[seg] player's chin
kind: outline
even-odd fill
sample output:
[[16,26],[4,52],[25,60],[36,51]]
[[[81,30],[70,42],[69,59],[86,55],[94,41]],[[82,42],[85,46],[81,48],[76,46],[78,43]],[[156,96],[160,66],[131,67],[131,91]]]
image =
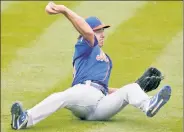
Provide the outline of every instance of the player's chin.
[[102,42],[100,42],[99,45],[101,47],[103,47],[104,43]]

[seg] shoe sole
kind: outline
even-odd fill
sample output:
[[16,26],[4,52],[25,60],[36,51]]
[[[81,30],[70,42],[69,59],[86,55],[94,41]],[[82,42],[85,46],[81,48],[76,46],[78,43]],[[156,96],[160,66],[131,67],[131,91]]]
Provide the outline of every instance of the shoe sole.
[[11,109],[11,113],[12,117],[11,125],[12,129],[18,129],[16,125],[16,122],[18,118],[21,114],[23,111],[23,110],[22,106],[20,102],[16,102],[12,105]]
[[170,98],[171,94],[171,87],[169,86],[164,86],[160,91],[157,96],[157,98],[155,102],[156,103],[153,103],[152,107],[151,105],[146,114],[148,117],[152,117],[159,111],[161,107],[167,103]]

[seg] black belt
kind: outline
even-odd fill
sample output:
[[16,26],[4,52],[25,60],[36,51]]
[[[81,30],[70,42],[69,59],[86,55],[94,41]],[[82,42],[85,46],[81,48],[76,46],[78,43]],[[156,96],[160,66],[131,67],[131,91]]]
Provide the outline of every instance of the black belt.
[[88,84],[93,87],[99,90],[105,95],[107,95],[106,89],[101,85],[97,83],[95,83],[89,80],[83,82],[80,84]]

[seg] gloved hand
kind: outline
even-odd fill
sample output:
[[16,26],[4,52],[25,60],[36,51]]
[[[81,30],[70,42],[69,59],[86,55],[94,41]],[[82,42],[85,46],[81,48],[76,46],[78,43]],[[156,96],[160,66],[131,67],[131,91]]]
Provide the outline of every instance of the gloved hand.
[[143,91],[148,92],[153,90],[157,88],[160,84],[161,80],[165,79],[164,78],[164,76],[162,76],[162,74],[157,68],[151,67],[149,68],[148,68],[140,78],[135,81],[142,89]]

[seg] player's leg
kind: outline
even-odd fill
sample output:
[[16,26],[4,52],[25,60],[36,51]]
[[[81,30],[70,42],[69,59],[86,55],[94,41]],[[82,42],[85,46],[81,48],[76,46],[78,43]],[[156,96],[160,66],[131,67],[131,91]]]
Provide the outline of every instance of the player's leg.
[[67,100],[66,96],[68,96],[67,92],[66,91],[62,92],[54,93],[49,96],[32,108],[26,111],[24,111],[20,102],[15,102],[12,106],[11,111],[12,117],[12,121],[11,125],[13,129],[21,129],[27,127],[29,127],[37,123],[47,117],[58,109],[65,106],[64,102]]
[[106,96],[99,102],[95,112],[89,117],[89,120],[104,120],[108,119],[117,113],[123,108],[129,104],[131,104],[144,110],[146,108],[145,104],[146,106],[148,103],[149,98],[147,94],[145,94],[141,88],[135,83],[131,84],[129,84],[119,89],[115,92],[111,94]]
[[29,127],[36,124],[50,115],[54,112],[61,108],[66,108],[70,110],[75,114],[78,114],[79,118],[81,113],[82,114],[84,114],[80,117],[85,116],[88,114],[88,111],[84,111],[87,109],[85,107],[91,106],[95,106],[99,99],[100,97],[101,99],[102,93],[98,90],[93,88],[89,88],[85,85],[77,85],[77,86],[70,88],[62,92],[55,93],[49,96],[45,99],[32,108],[24,112],[20,103],[14,103],[12,106],[11,112],[12,114],[12,128],[15,129],[21,129],[25,127],[23,126]]
[[[111,94],[106,96],[99,102],[97,107],[94,113],[89,116],[88,120],[106,120],[110,118],[116,114],[123,109],[126,105],[130,104],[137,108],[141,109],[141,110],[147,114],[147,116],[154,116],[163,105],[169,100],[170,94],[170,88],[164,87],[158,94],[153,97],[155,98],[150,98],[140,87],[138,84],[135,83],[124,86],[115,92]],[[158,108],[156,109],[154,111],[154,108]],[[158,103],[162,100],[162,102]]]

